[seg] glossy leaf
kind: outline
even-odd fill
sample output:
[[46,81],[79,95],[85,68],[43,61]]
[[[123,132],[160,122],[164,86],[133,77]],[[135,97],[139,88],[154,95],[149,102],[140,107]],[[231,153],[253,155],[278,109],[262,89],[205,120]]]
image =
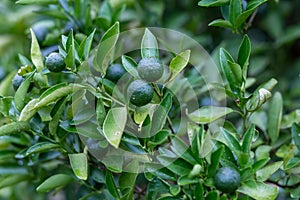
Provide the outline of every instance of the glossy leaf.
[[4,125],[3,124],[0,128],[0,136],[13,134],[20,133],[23,131],[27,131],[31,129],[31,127],[29,123],[30,122],[25,121],[23,122],[14,122]]
[[283,105],[283,100],[281,94],[278,92],[276,92],[272,98],[270,102],[268,113],[268,127],[267,125],[268,134],[273,144],[276,142],[279,136],[279,133],[281,124]]
[[57,109],[53,117],[52,116],[52,120],[49,123],[49,132],[53,135],[57,135],[57,131],[59,124],[60,121],[59,121],[64,111],[66,103],[68,99],[67,98],[63,98],[57,102],[55,106],[57,106]]
[[111,194],[112,195],[117,199],[120,199],[120,195],[117,189],[117,187],[114,181],[114,178],[111,172],[107,171],[105,177],[106,186],[109,191]]
[[38,109],[41,107],[46,106],[51,103],[53,103],[65,96],[66,96],[74,92],[83,88],[82,86],[75,84],[70,84],[70,85],[62,87],[59,88],[55,90],[51,90],[51,92],[44,96],[43,94],[42,97],[44,98],[39,98],[39,101],[34,108],[34,109]]
[[227,28],[232,28],[232,23],[231,25],[230,21],[225,20],[221,19],[217,19],[213,21],[208,24],[209,26],[213,26]]
[[61,188],[73,181],[73,178],[71,176],[64,174],[57,174],[52,176],[47,179],[36,188],[37,191],[40,192],[48,192],[54,189]]
[[36,37],[33,30],[31,29],[30,28],[32,42],[31,43],[31,59],[36,68],[37,72],[39,72],[43,70],[44,68],[44,66],[41,52],[40,47],[39,45]]
[[25,154],[25,156],[30,156],[28,155],[44,152],[49,151],[51,150],[60,148],[60,145],[48,142],[39,142],[41,143],[37,143],[32,146],[28,148]]
[[10,90],[11,88],[11,83],[13,79],[16,74],[16,71],[14,70],[8,74],[0,83],[0,96],[6,96]]
[[256,170],[256,179],[259,181],[263,181],[261,182],[265,181],[281,167],[283,163],[283,161],[277,161],[279,162],[275,162],[268,165],[263,168],[258,170],[257,172]]
[[237,17],[236,22],[236,27],[238,27],[244,23],[251,14],[253,14],[256,9],[262,4],[268,1],[266,0],[253,0],[249,2],[248,3],[248,4],[245,11],[243,12]]
[[166,94],[168,95],[165,95],[160,104],[155,110],[153,114],[151,126],[150,133],[152,135],[154,135],[164,127],[167,117],[172,105],[172,97],[170,93]]
[[155,37],[151,32],[150,30],[146,28],[142,39],[141,46],[141,54],[142,58],[154,58],[159,59],[159,54],[157,41]]
[[119,22],[116,22],[115,24],[108,29],[102,37],[100,41],[100,43],[97,50],[97,54],[95,58],[97,60],[95,60],[97,65],[95,66],[97,71],[99,71],[103,74],[105,74],[110,61],[110,58],[112,54],[114,48],[117,42],[119,35]]
[[201,108],[189,114],[188,115],[188,116],[193,122],[201,124],[205,124],[210,123],[230,113],[234,112],[235,111],[230,108],[226,107],[224,107],[206,106],[205,107],[201,107]]
[[236,24],[236,20],[240,14],[241,14],[242,10],[241,0],[230,0],[229,17],[231,24],[233,24],[234,28],[237,28]]
[[15,105],[18,110],[21,111],[25,105],[25,99],[27,95],[28,90],[32,80],[34,73],[31,73],[22,83],[18,89],[17,90],[15,94],[14,99]]
[[197,4],[200,6],[204,7],[208,7],[219,6],[227,4],[231,1],[229,0],[202,0]]
[[173,152],[174,152],[183,159],[193,165],[197,164],[197,162],[194,157],[191,151],[187,145],[178,137],[175,137],[171,139],[172,144],[171,148]]
[[116,148],[118,148],[120,143],[123,132],[126,124],[127,118],[127,109],[124,107],[118,107],[116,108],[112,108],[108,113],[105,120],[103,125],[103,129],[104,135],[107,140],[110,144]]
[[241,147],[239,143],[239,142],[234,135],[227,130],[223,128],[221,128],[221,131],[226,141],[227,146],[233,151],[235,152],[237,151],[241,151]]
[[222,146],[224,145],[220,146],[217,150],[212,153],[211,158],[211,163],[208,169],[208,176],[211,177],[215,174],[218,168],[220,160],[224,152],[224,146]]
[[170,64],[170,68],[171,74],[169,79],[168,82],[170,82],[176,78],[179,74],[187,65],[189,61],[190,55],[191,50],[187,50],[179,54],[171,60]]
[[196,178],[190,178],[186,175],[182,176],[178,179],[178,185],[182,186],[187,185],[198,183],[200,181]]
[[292,138],[294,142],[298,149],[299,151],[300,149],[300,126],[298,124],[294,123],[292,126]]
[[122,58],[122,63],[127,72],[133,76],[134,77],[138,79],[139,79],[139,75],[137,70],[136,67],[137,69],[137,64],[131,57],[123,55]]
[[88,175],[88,163],[86,155],[83,153],[79,153],[75,154],[68,154],[71,166],[72,169],[74,173],[78,178],[82,180],[86,180]]
[[174,173],[178,175],[188,175],[192,169],[192,166],[190,164],[183,160],[179,159],[170,158],[167,156],[165,156],[159,155],[157,158],[163,166],[164,166]]
[[81,60],[84,60],[88,58],[90,50],[91,50],[93,40],[96,29],[94,29],[92,33],[80,44],[78,51],[79,56]]
[[255,199],[260,200],[264,199],[265,200],[275,200],[278,194],[278,187],[272,186],[261,182],[257,182],[252,180],[245,183],[240,187],[239,187],[237,191],[249,196]]
[[250,153],[251,147],[251,145],[253,141],[255,133],[255,126],[253,123],[247,130],[243,137],[242,144],[242,151],[246,153]]
[[245,35],[241,44],[239,48],[238,55],[237,63],[241,66],[242,70],[243,78],[243,80],[246,80],[247,76],[248,67],[249,63],[249,59],[251,51],[251,44],[248,36],[246,35]]

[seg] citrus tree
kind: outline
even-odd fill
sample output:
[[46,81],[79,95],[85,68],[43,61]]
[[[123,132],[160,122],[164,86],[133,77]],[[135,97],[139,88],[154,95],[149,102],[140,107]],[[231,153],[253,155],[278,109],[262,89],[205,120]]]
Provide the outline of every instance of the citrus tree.
[[[296,103],[286,103],[276,85],[281,82],[269,75],[267,65],[273,63],[267,55],[259,55],[267,49],[259,45],[251,29],[255,30],[255,17],[266,11],[266,5],[271,4],[270,12],[274,12],[277,3],[264,0],[201,0],[197,5],[191,4],[193,8],[204,10],[209,18],[198,16],[205,22],[212,20],[208,25],[219,27],[208,37],[193,39],[185,34],[170,29],[137,27],[159,24],[175,28],[190,20],[184,27],[185,32],[196,32],[194,22],[191,18],[194,9],[188,9],[188,4],[180,3],[174,9],[179,10],[183,7],[183,20],[170,14],[163,1],[152,2],[153,8],[143,1],[80,1],[53,0],[46,1],[18,0],[17,5],[38,5],[37,15],[42,17],[40,21],[28,26],[27,34],[31,37],[28,51],[18,54],[17,68],[6,75],[0,83],[0,189],[0,196],[9,199],[50,199],[54,198],[69,199],[250,199],[299,198],[299,182],[300,118]],[[295,33],[275,41],[278,48],[297,38]],[[220,46],[206,41],[215,34],[222,36]],[[222,19],[212,19],[211,10],[220,8]],[[295,90],[286,100],[292,102],[299,98],[299,91]],[[267,14],[269,21],[277,17]],[[207,53],[203,47],[211,49],[211,53]],[[165,12],[168,19],[162,18]]]

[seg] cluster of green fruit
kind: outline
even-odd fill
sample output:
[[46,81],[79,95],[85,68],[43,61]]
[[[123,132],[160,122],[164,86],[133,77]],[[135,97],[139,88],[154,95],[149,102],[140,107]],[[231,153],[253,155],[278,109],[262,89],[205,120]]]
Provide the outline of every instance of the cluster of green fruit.
[[[60,72],[65,69],[65,65],[64,58],[61,54],[56,52],[52,52],[47,56],[45,61],[45,65],[50,72],[54,72],[56,73]],[[12,85],[15,91],[19,88],[21,84],[24,80],[23,75],[27,73],[25,72],[29,72],[33,70],[31,69],[28,70],[28,68],[32,68],[29,66],[23,66],[14,77],[12,81]]]
[[[132,104],[139,107],[143,106],[151,102],[152,98],[153,98],[154,92],[152,85],[149,83],[153,83],[159,80],[163,76],[164,69],[161,63],[157,59],[153,58],[142,58],[138,64],[137,69],[140,79],[135,80],[129,84],[126,95]],[[121,64],[114,64],[109,66],[106,73],[105,77],[115,83],[127,72]]]

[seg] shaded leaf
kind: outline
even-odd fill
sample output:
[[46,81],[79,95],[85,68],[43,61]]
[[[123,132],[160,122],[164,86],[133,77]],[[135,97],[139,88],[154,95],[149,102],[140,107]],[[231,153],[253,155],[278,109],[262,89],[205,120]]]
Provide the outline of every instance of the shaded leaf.
[[188,115],[189,118],[194,122],[201,124],[205,124],[210,123],[230,113],[234,112],[235,111],[230,108],[226,107],[224,107],[206,106],[205,107],[201,107],[201,108],[189,114]]
[[47,179],[36,188],[37,191],[40,192],[48,192],[54,189],[61,188],[68,184],[69,183],[73,181],[73,178],[71,176],[64,174],[57,174],[52,176]]
[[115,108],[112,108],[108,113],[104,122],[103,127],[103,131],[104,135],[109,143],[116,148],[118,148],[120,143],[123,132],[126,124],[127,118],[127,109],[124,107],[119,107]]
[[68,154],[70,162],[71,167],[74,173],[78,178],[82,180],[86,180],[88,175],[88,163],[86,155],[83,153],[79,153],[75,154]]

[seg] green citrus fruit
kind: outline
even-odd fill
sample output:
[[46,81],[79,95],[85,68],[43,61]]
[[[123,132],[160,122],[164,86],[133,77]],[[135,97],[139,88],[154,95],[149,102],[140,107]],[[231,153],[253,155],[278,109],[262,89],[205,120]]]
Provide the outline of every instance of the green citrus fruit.
[[229,193],[233,192],[239,187],[240,183],[240,173],[233,168],[229,167],[222,167],[221,169],[220,167],[214,176],[214,184],[217,189],[225,193]]
[[45,64],[48,69],[52,72],[61,72],[64,68],[65,70],[65,65],[64,58],[61,54],[54,52],[50,54],[49,55],[46,59],[46,60]]
[[143,106],[151,102],[154,92],[152,87],[147,83],[141,80],[135,80],[128,86],[127,91],[127,97],[130,98],[130,101],[133,105],[140,106],[138,107]]
[[118,82],[118,81],[126,72],[125,68],[120,64],[114,64],[110,65],[107,69],[105,77],[106,78],[111,81],[115,83]]
[[141,79],[142,79],[149,82],[154,82],[158,80],[162,77],[164,70],[164,69],[162,65],[157,59],[151,58],[143,58],[138,64],[137,70]]
[[21,76],[17,74],[16,74],[13,79],[12,81],[12,85],[15,91],[17,91],[17,90],[20,86],[24,80],[25,79]]

